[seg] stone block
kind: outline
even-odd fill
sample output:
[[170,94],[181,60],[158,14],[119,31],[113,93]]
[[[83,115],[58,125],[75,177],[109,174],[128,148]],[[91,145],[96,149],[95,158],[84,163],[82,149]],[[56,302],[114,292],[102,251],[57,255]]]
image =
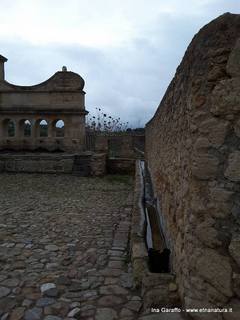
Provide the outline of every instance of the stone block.
[[142,281],[142,280],[144,276],[148,270],[148,266],[147,261],[146,259],[138,258],[133,260],[133,274],[135,283],[138,288],[141,285]]
[[229,122],[224,120],[221,120],[217,118],[212,117],[202,121],[199,125],[199,130],[201,134],[206,135],[211,146],[213,147],[217,147],[221,146],[224,142],[227,132],[229,126]]
[[194,155],[193,161],[194,163],[192,169],[192,174],[197,178],[200,180],[207,180],[213,178],[215,178],[217,174],[219,162],[219,159],[215,156],[208,153],[199,153]]
[[215,221],[212,219],[206,219],[205,221],[199,224],[196,228],[196,235],[198,238],[205,246],[213,248],[220,246],[221,246],[222,242],[218,240],[218,234],[217,230],[213,227]]
[[138,243],[134,243],[132,247],[132,255],[133,259],[138,258],[147,258],[148,256],[147,250],[146,246],[144,242],[136,242]]
[[211,201],[209,204],[210,212],[212,217],[217,218],[226,218],[230,216],[231,212],[232,205],[232,201],[231,199],[234,194],[232,191],[226,190],[225,188],[218,186],[214,186],[216,187],[211,187],[209,190],[209,197]]
[[236,297],[240,298],[240,273],[233,273],[233,278],[232,276],[233,282],[233,287],[234,293],[238,296]]
[[220,81],[215,87],[212,93],[211,102],[212,106],[211,108],[211,112],[215,115],[223,115],[236,114],[240,112],[240,95],[239,90],[240,82],[240,78],[232,78],[234,79],[224,80]]
[[240,151],[235,151],[229,155],[228,161],[228,165],[226,170],[224,174],[229,180],[234,181],[240,181]]
[[240,40],[239,38],[236,42],[235,46],[231,52],[229,56],[229,57],[226,68],[227,73],[233,77],[240,77]]
[[167,286],[174,281],[175,277],[174,275],[167,273],[151,273],[149,272],[144,275],[142,283],[143,287],[148,288],[160,285],[165,285]]
[[229,251],[233,259],[234,259],[240,269],[240,236],[236,235],[238,236],[233,236],[231,242],[229,246]]
[[196,271],[201,277],[207,281],[222,294],[227,297],[231,297],[233,295],[231,283],[232,279],[232,269],[228,258],[219,254],[213,249],[205,249],[199,258],[196,262]]
[[168,297],[168,288],[165,286],[158,286],[160,287],[156,289],[152,289],[148,291],[144,294],[144,309],[151,307],[157,306],[160,307],[165,307],[169,300]]
[[234,131],[238,138],[239,137],[240,139],[240,119],[235,123],[234,127]]

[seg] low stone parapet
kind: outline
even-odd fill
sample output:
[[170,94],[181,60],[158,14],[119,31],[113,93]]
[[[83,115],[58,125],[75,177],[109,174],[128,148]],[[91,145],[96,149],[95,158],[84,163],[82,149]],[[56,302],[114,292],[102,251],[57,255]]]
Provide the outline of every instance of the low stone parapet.
[[105,174],[106,170],[106,154],[99,154],[88,152],[76,154],[58,153],[12,153],[0,153],[0,172],[8,172],[43,173],[47,173],[60,174],[64,173],[69,174],[76,174],[80,176],[101,176]]

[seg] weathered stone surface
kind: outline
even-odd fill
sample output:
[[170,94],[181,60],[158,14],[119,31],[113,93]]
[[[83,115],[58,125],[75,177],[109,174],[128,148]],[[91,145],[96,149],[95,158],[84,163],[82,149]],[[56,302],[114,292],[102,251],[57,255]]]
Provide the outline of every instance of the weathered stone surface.
[[231,241],[231,242],[229,246],[229,251],[234,260],[235,260],[239,267],[240,269],[240,236],[234,236]]
[[240,58],[240,40],[239,38],[236,42],[235,46],[231,52],[231,53],[228,60],[226,68],[227,73],[233,77],[240,77],[240,62],[239,64]]
[[24,319],[27,320],[40,320],[42,315],[42,310],[43,309],[39,308],[33,307],[35,308],[30,309],[25,312]]
[[59,250],[59,247],[55,245],[51,244],[46,246],[45,245],[45,249],[48,251],[53,251],[54,252]]
[[168,299],[168,288],[162,286],[162,287],[151,289],[145,293],[144,302],[144,308],[152,307],[153,306],[157,306],[161,307],[165,305]]
[[212,219],[206,219],[205,221],[199,224],[196,228],[196,235],[203,244],[208,247],[214,248],[218,246],[221,246],[222,242],[218,240],[218,233],[214,226],[215,221]]
[[14,309],[10,316],[10,320],[19,320],[23,319],[25,309],[24,307],[21,307]]
[[64,319],[57,316],[49,315],[45,317],[44,316],[44,320],[61,320]]
[[134,316],[134,313],[130,310],[126,308],[123,308],[120,313],[120,317],[130,317]]
[[8,294],[12,291],[8,288],[4,287],[0,287],[0,298],[4,297],[8,295],[10,295]]
[[211,147],[217,147],[221,146],[224,142],[227,132],[228,126],[229,128],[229,123],[228,121],[220,120],[217,118],[213,118],[213,117],[205,120],[199,124],[199,132],[206,138],[207,138]]
[[215,250],[209,249],[205,249],[202,254],[199,258],[196,263],[196,270],[204,280],[205,279],[224,295],[230,298],[233,294],[231,285],[232,271],[229,261],[226,257],[218,254]]
[[113,320],[118,319],[118,318],[117,314],[115,310],[110,308],[100,308],[99,310],[98,308],[96,314],[95,319],[98,320]]
[[75,308],[73,309],[68,313],[68,317],[71,317],[69,318],[74,317],[79,317],[81,312],[81,309],[79,308]]
[[56,285],[53,283],[44,283],[46,284],[42,284],[40,289],[42,294],[50,297],[56,297],[58,295],[58,291]]
[[44,297],[46,298],[41,298],[37,300],[36,305],[38,307],[44,307],[55,303],[56,301],[55,299],[51,298]]
[[218,203],[220,208],[222,209],[223,205],[224,207],[228,201],[231,200],[230,198],[234,193],[231,191],[225,189],[225,188],[218,186],[216,187],[214,187],[210,188],[210,195],[211,199],[215,205],[215,203]]
[[106,295],[102,297],[98,300],[98,305],[101,306],[110,306],[114,307],[115,306],[123,303],[124,301],[125,300],[121,297],[113,295]]
[[126,273],[125,273],[121,275],[120,282],[123,287],[128,288],[132,288],[133,286],[133,279],[132,274]]
[[234,127],[234,131],[238,138],[240,138],[240,119],[235,123]]
[[215,115],[223,115],[236,114],[240,112],[240,96],[238,88],[239,88],[240,82],[240,78],[233,78],[235,79],[224,80],[220,81],[215,87],[212,94],[212,102],[211,112]]
[[132,248],[132,252],[133,258],[139,258],[146,257],[148,256],[146,247],[144,243],[140,242],[141,243],[134,243],[133,247]]
[[235,293],[238,297],[239,299],[240,297],[240,274],[233,273],[233,288]]
[[143,287],[150,288],[155,286],[156,285],[167,285],[170,283],[174,281],[174,275],[167,273],[150,273],[150,272],[144,276],[143,279]]
[[174,292],[177,291],[178,287],[177,287],[176,283],[171,282],[168,287],[168,288],[170,292]]
[[17,287],[20,281],[17,279],[11,278],[9,278],[5,280],[0,284],[7,287]]
[[142,306],[142,302],[140,301],[132,301],[128,302],[125,306],[125,308],[129,309],[133,311],[138,312]]
[[211,144],[207,137],[201,137],[197,138],[197,139],[194,144],[194,148],[195,152],[199,152],[200,151],[208,148],[211,147]]
[[194,156],[192,172],[195,177],[202,180],[206,180],[208,179],[215,178],[218,170],[219,160],[217,157],[208,153],[201,153]]
[[124,288],[120,286],[116,285],[107,285],[109,286],[104,286],[100,287],[100,294],[106,295],[113,294],[120,295],[124,295],[128,294],[128,291]]
[[240,181],[240,151],[235,151],[229,155],[228,162],[228,166],[225,172],[225,176],[232,181]]

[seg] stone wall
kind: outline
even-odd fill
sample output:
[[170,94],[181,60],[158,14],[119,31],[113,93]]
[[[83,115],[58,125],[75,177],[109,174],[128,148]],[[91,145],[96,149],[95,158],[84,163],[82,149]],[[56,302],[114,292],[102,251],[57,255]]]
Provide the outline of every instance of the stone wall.
[[72,171],[74,160],[74,155],[68,155],[60,154],[62,155],[48,154],[0,154],[0,172],[15,172],[38,173],[72,173]]
[[[180,296],[185,307],[231,307],[236,311],[240,309],[240,148],[240,38],[240,16],[227,13],[208,24],[194,37],[164,97],[153,118],[146,126],[146,158],[161,216],[162,227],[172,254],[173,272],[175,272]],[[235,313],[218,314],[214,313],[209,314],[194,313],[190,315],[196,319],[239,319],[240,315]]]
[[128,174],[133,175],[135,172],[135,160],[143,158],[144,155],[145,137],[144,133],[138,133],[138,134],[130,132],[122,133],[96,133],[92,131],[88,131],[86,135],[86,150],[96,151],[98,153],[106,153],[106,169],[107,173],[112,174]]
[[135,134],[131,133],[117,134],[112,133],[108,134],[97,134],[95,138],[95,151],[106,152],[108,155],[108,157],[119,158],[123,158],[134,159],[138,158],[142,156],[141,151],[144,151],[145,141],[145,134]]
[[18,172],[31,173],[52,173],[57,174],[62,173],[73,174],[81,176],[103,176],[106,171],[106,155],[87,152],[79,154],[55,153],[0,153],[0,172],[10,172],[14,173]]

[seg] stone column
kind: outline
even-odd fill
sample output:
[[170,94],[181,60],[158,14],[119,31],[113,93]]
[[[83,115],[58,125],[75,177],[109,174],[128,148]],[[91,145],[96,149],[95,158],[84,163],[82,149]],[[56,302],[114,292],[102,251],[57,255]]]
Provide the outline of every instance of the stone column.
[[38,125],[36,120],[32,120],[31,123],[31,137],[32,139],[36,139],[38,135],[38,130],[37,125]]
[[48,124],[48,138],[53,138],[54,136],[54,129],[53,131],[54,127],[53,129],[54,121],[50,121],[49,119]]
[[4,137],[4,125],[3,120],[0,120],[0,139],[1,141]]
[[68,122],[65,118],[63,119],[64,123],[64,138],[69,138],[69,123]]
[[15,136],[16,140],[20,140],[21,136],[21,135],[20,120],[13,120],[15,124]]

